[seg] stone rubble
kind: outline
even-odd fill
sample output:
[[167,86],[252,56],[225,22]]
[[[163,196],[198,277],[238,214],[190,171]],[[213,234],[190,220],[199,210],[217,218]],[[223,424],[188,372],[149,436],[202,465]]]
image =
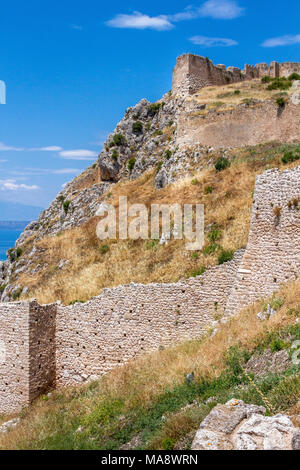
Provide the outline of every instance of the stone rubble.
[[300,436],[299,428],[295,427],[290,419],[287,415],[279,414],[270,417],[265,415],[266,411],[264,407],[253,405],[247,405],[241,400],[232,399],[224,405],[217,405],[202,422],[192,444],[191,450],[299,450]]

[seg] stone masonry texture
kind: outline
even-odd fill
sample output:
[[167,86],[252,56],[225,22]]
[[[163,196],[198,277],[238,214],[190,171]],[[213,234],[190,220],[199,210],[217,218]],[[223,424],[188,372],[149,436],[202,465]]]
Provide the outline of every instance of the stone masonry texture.
[[259,176],[256,181],[249,241],[246,250],[239,250],[232,261],[207,270],[202,276],[172,284],[127,285],[105,290],[100,295],[86,303],[67,307],[57,304],[40,306],[36,301],[0,304],[0,413],[7,413],[19,410],[52,387],[70,385],[95,379],[104,373],[142,354],[185,340],[199,337],[210,328],[214,328],[216,315],[231,316],[263,296],[267,297],[278,290],[281,284],[296,278],[300,269],[300,166],[287,171],[269,170]]
[[229,67],[227,68],[223,65],[214,65],[210,59],[191,54],[185,54],[177,58],[177,62],[173,74],[173,83],[172,88],[173,92],[184,96],[194,94],[200,89],[206,86],[224,85],[228,84],[265,76],[278,77],[286,77],[295,72],[300,74],[300,63],[287,62],[283,63],[273,62],[269,65],[265,63],[254,65],[246,65],[243,71],[236,67]]

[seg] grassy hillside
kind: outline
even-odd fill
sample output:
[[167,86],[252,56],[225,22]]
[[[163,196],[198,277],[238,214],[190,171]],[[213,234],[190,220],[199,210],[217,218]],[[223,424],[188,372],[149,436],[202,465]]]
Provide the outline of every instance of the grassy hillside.
[[[201,171],[198,163],[190,170],[189,175],[170,186],[159,190],[154,186],[155,171],[149,171],[138,179],[118,182],[104,197],[104,201],[111,203],[117,208],[119,196],[127,196],[129,204],[136,203],[143,203],[149,206],[154,203],[203,203],[205,208],[206,245],[203,251],[195,253],[186,252],[184,241],[172,240],[166,245],[161,245],[156,241],[127,241],[114,240],[103,243],[96,236],[97,218],[93,218],[86,224],[74,229],[62,232],[53,237],[45,238],[36,243],[35,264],[43,267],[35,273],[18,272],[15,280],[19,285],[30,287],[27,298],[34,297],[41,303],[48,303],[60,299],[65,305],[76,300],[85,301],[100,293],[103,287],[110,287],[131,282],[174,282],[181,278],[200,274],[206,267],[217,264],[222,250],[234,251],[247,245],[255,176],[272,167],[287,168],[294,166],[300,162],[282,162],[283,156],[289,151],[299,150],[299,146],[291,144],[287,145],[272,143],[240,149],[227,150],[227,158],[232,163],[230,167],[222,171],[215,170],[215,164],[224,153],[222,151],[208,152],[201,163]],[[22,252],[23,258],[30,249],[33,241],[29,239]],[[61,259],[66,263],[60,268]],[[90,184],[94,184],[93,177]],[[89,180],[85,180],[86,187]]]
[[[126,448],[151,449],[188,449],[194,434],[200,423],[216,403],[223,403],[233,397],[241,399],[248,403],[255,403],[267,407],[268,414],[287,411],[293,418],[299,411],[300,369],[290,361],[292,342],[300,338],[300,280],[284,287],[269,301],[277,311],[269,320],[261,321],[257,319],[257,314],[265,304],[264,300],[253,305],[225,324],[220,324],[217,334],[212,335],[210,331],[204,339],[187,342],[166,350],[155,352],[114,370],[99,381],[86,386],[54,391],[50,396],[43,396],[21,414],[21,421],[17,428],[0,437],[0,449],[118,449],[127,444]],[[272,370],[267,360],[263,360],[259,374],[251,370],[249,359],[257,358],[261,361],[266,351],[273,355],[284,353],[286,357],[285,366],[278,371]],[[188,385],[184,378],[191,372],[195,372],[195,381]],[[0,417],[0,422],[8,418]]]

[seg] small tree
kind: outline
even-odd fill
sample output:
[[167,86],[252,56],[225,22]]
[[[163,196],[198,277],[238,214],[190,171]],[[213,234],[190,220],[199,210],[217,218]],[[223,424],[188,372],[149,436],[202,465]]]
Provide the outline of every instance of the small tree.
[[133,123],[132,128],[132,132],[137,135],[141,134],[142,132],[143,134],[143,125],[141,121],[137,121]]
[[121,134],[115,134],[113,138],[113,144],[117,146],[122,146],[126,144],[126,140],[124,136]]
[[136,162],[136,159],[135,158],[131,158],[128,162],[128,168],[130,172],[133,170]]
[[217,161],[215,165],[215,169],[219,172],[224,170],[230,167],[230,162],[227,158],[223,157],[220,157]]

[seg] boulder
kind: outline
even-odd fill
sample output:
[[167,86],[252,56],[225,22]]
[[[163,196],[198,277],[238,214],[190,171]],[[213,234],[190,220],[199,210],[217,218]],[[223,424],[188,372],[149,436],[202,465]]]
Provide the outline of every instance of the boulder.
[[279,414],[271,417],[265,416],[266,408],[259,406],[250,404],[246,404],[242,401],[233,399],[228,402],[224,405],[217,405],[201,423],[200,428],[197,432],[191,447],[192,450],[299,450],[300,446],[300,433],[299,428],[295,427],[290,419],[287,415]]

